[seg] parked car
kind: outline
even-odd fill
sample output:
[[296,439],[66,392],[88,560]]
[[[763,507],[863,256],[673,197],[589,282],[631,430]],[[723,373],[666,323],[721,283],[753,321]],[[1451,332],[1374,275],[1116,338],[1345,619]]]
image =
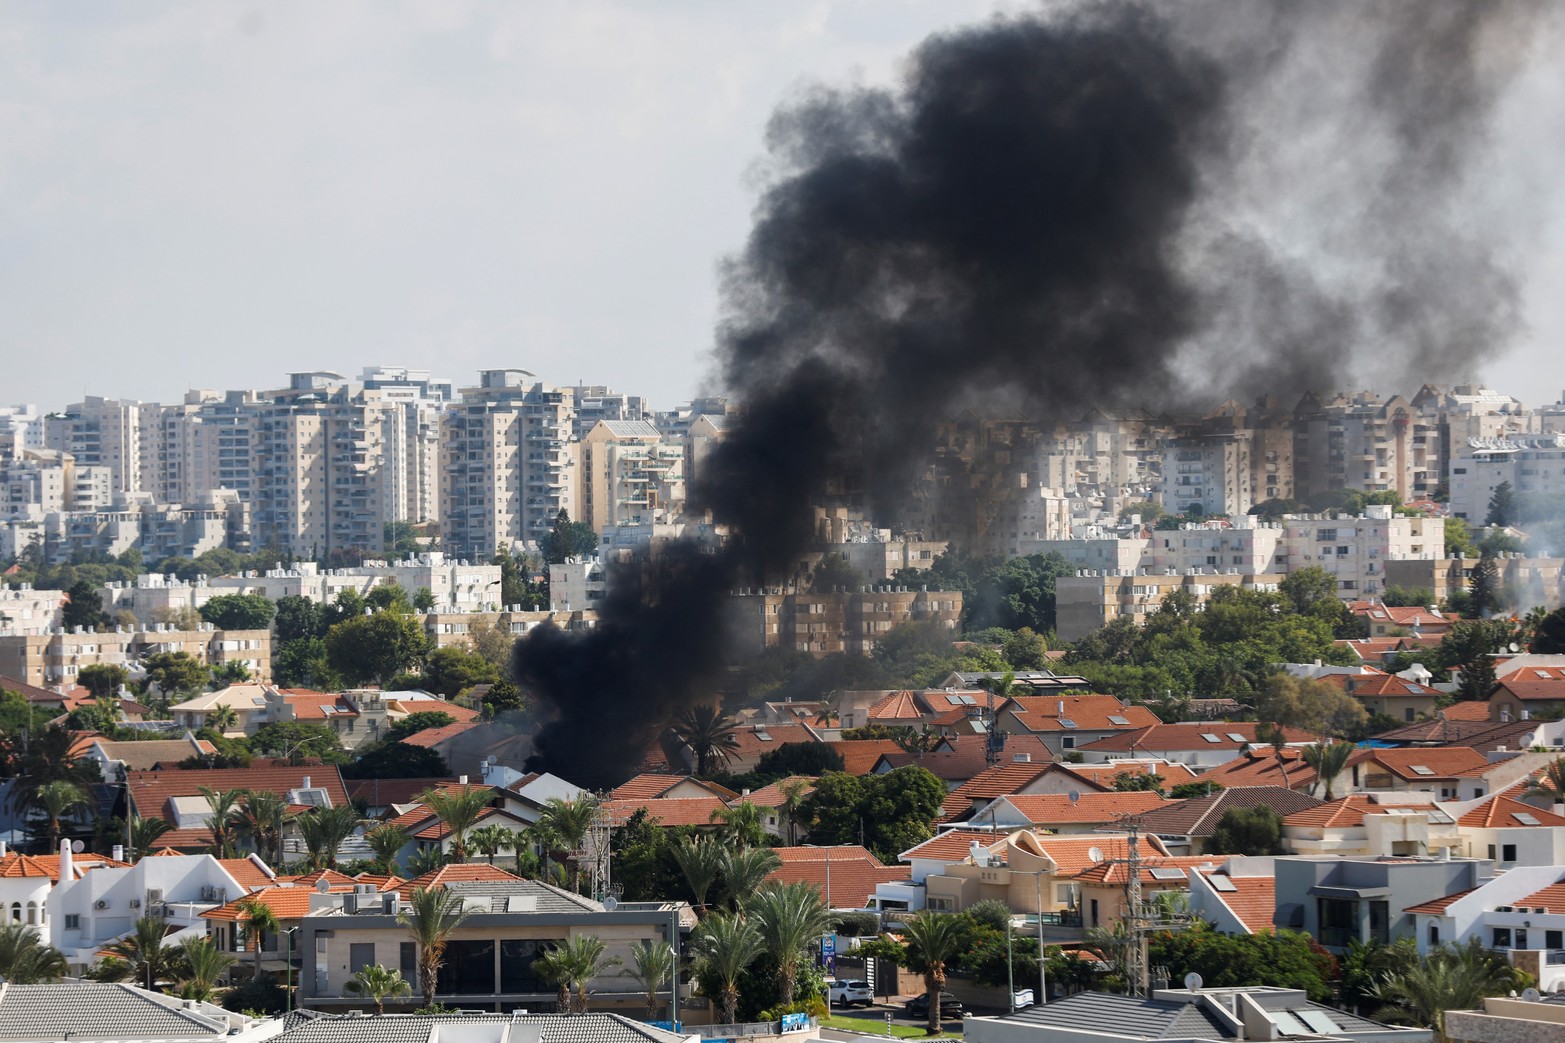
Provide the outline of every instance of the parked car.
[[833,982],[829,985],[829,1003],[833,1006],[847,1006],[858,1005],[867,1007],[872,1005],[874,1001],[872,991],[868,983],[863,980],[852,979]]
[[[916,1018],[927,1018],[929,1013],[929,993],[924,993],[906,1002],[903,1007],[905,1015]],[[963,1007],[959,1000],[948,994],[942,993],[940,997],[940,1017],[945,1018],[956,1018],[963,1016]]]

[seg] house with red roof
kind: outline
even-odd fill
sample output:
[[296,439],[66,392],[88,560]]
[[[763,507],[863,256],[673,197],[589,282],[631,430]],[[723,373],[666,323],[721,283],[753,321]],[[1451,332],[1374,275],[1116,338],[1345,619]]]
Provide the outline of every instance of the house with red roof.
[[1464,774],[1476,770],[1488,770],[1489,762],[1485,756],[1466,746],[1416,749],[1376,749],[1368,751],[1368,757],[1361,767],[1362,773],[1355,776],[1355,788],[1370,792],[1384,791],[1430,793],[1442,800],[1456,800],[1461,796],[1459,784]]
[[800,834],[802,824],[791,819],[789,809],[790,803],[795,807],[815,791],[816,776],[790,776],[753,791],[746,791],[729,802],[731,807],[746,802],[755,805],[761,812],[762,827],[770,835],[792,844]]
[[[339,769],[334,765],[273,766],[226,769],[128,771],[127,788],[132,813],[143,818],[160,818],[175,827],[158,839],[159,846],[185,852],[200,852],[212,847],[210,824],[213,807],[203,792],[203,786],[215,792],[238,790],[274,793],[297,812],[313,807],[341,807],[350,803]],[[284,837],[285,846],[293,835],[291,824]]]
[[1000,731],[1030,733],[1041,739],[1057,759],[1063,759],[1067,753],[1113,734],[1141,730],[1160,723],[1156,715],[1144,706],[1128,706],[1112,695],[1062,695],[1008,697],[997,711],[995,727]]
[[[436,815],[429,805],[417,802],[411,805],[397,805],[398,814],[385,820],[406,832],[407,842],[398,853],[393,870],[400,872],[412,866],[416,858],[430,858],[437,849],[443,856],[452,853],[458,835]],[[488,802],[474,822],[461,833],[470,858],[476,856],[472,843],[473,833],[496,825],[514,834],[525,829],[532,823],[507,809],[504,790],[478,783],[469,783],[464,776],[454,783],[440,782],[433,788],[438,791],[453,791],[482,792],[489,796]],[[499,857],[513,860],[517,853],[514,845],[504,845],[493,853]]]
[[1047,763],[1053,760],[1052,752],[1038,737],[1031,735],[998,733],[994,736],[983,734],[946,735],[935,750],[921,753],[894,752],[882,755],[871,770],[880,775],[907,765],[917,765],[937,776],[953,790],[995,764],[1004,763],[1018,764]]
[[[260,967],[263,972],[276,974],[291,969],[296,973],[305,958],[290,934],[312,910],[312,896],[370,890],[377,894],[395,894],[404,881],[397,877],[369,876],[349,877],[339,873],[326,871],[265,887],[200,914],[208,922],[210,935],[217,948],[237,956],[245,967],[253,967],[256,950],[260,949]],[[266,906],[278,920],[279,930],[258,939],[247,929],[252,904]]]
[[1087,833],[1113,826],[1126,818],[1153,811],[1170,803],[1159,792],[1145,791],[1088,792],[1075,795],[1049,794],[1014,794],[1002,796],[990,803],[976,819],[976,823],[1006,828],[1039,827],[1059,835]]
[[1433,716],[1437,710],[1437,701],[1446,694],[1429,685],[1371,668],[1365,667],[1354,673],[1336,672],[1321,673],[1315,680],[1333,686],[1355,699],[1372,715],[1378,714],[1408,723]]
[[1555,712],[1565,707],[1565,667],[1552,666],[1526,666],[1512,670],[1502,677],[1491,691],[1488,701],[1491,720],[1519,720],[1535,716],[1544,711]]
[[858,910],[872,908],[877,887],[883,884],[910,882],[910,873],[906,866],[887,866],[866,849],[858,845],[815,846],[771,848],[782,863],[767,879],[787,883],[804,882],[819,890],[829,909]]
[[[1324,792],[1316,771],[1306,762],[1302,747],[1286,747],[1282,750],[1251,746],[1233,760],[1203,772],[1196,778],[1198,783],[1210,782],[1217,786],[1229,789],[1264,786],[1285,788],[1305,793]],[[1370,751],[1358,750],[1351,755],[1348,768],[1332,782],[1332,793],[1348,792],[1358,787],[1362,776],[1357,768],[1370,758]]]
[[1459,856],[1467,853],[1464,840],[1454,818],[1427,794],[1357,793],[1289,814],[1283,821],[1283,840],[1290,853],[1305,855],[1334,855],[1354,857],[1423,857],[1448,852]]
[[[30,855],[9,851],[4,843],[0,841],[0,921],[31,925],[46,942],[50,926],[47,900],[50,893],[59,883],[62,863],[62,855]],[[124,866],[128,864],[111,857],[88,852],[73,853],[69,861],[68,871],[79,877],[86,872],[101,866]]]
[[1276,895],[1274,861],[1271,857],[1226,856],[1221,865],[1213,871],[1198,870],[1188,873],[1191,912],[1214,926],[1218,932],[1226,934],[1254,934],[1273,930],[1276,907]]
[[1379,601],[1359,601],[1348,603],[1348,610],[1366,623],[1371,638],[1407,635],[1431,637],[1442,637],[1460,617],[1457,613],[1444,613],[1422,606],[1388,606]]
[[[1130,867],[1127,861],[1104,859],[1079,872],[1075,878],[1084,929],[1112,926],[1128,914],[1127,889],[1130,878]],[[1216,870],[1224,856],[1175,856],[1148,855],[1138,858],[1138,879],[1145,901],[1155,901],[1159,892],[1183,893],[1191,889],[1190,876],[1195,872]]]
[[[1142,728],[1121,730],[1076,748],[1087,762],[1101,762],[1122,758],[1147,757],[1186,764],[1194,768],[1213,767],[1229,762],[1251,747],[1265,744],[1257,734],[1262,725],[1254,722],[1153,724]],[[1288,746],[1314,745],[1320,737],[1300,729],[1285,726],[1282,731]]]
[[1565,990],[1565,963],[1556,954],[1565,948],[1565,869],[1558,864],[1519,866],[1473,885],[1411,906],[1403,910],[1411,917],[1420,955],[1445,945],[1461,945],[1472,939],[1509,957],[1510,962],[1536,977],[1538,990],[1549,994]]
[[[822,733],[800,719],[791,722],[777,723],[754,722],[738,726],[732,734],[735,747],[727,752],[727,771],[740,774],[754,770],[763,755],[789,743],[810,743],[823,741]],[[684,762],[681,770],[692,771],[697,767],[694,751],[686,747],[678,751]]]

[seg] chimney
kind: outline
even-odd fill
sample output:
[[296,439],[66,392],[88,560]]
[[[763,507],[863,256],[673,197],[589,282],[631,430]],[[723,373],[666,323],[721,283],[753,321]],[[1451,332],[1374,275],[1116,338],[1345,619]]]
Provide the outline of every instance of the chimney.
[[467,786],[469,781],[469,777],[467,774],[459,775],[459,784],[463,786]]
[[63,883],[75,879],[74,874],[72,848],[72,842],[68,839],[62,838],[60,842],[59,880]]
[[8,851],[8,846],[6,841],[0,839],[0,859],[6,858]]
[[117,862],[124,862],[124,846],[117,844],[112,847],[112,859]]
[[311,788],[312,779],[310,775],[305,775],[302,779],[300,788],[306,790]]

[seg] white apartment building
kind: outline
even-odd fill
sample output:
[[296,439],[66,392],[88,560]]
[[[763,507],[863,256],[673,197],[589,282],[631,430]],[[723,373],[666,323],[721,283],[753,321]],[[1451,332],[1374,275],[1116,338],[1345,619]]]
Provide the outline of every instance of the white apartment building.
[[595,424],[581,443],[580,507],[579,520],[588,522],[597,533],[610,526],[656,523],[671,520],[683,511],[685,496],[685,447],[677,441],[665,439],[651,423],[633,420],[602,420]]
[[107,468],[109,493],[142,489],[141,461],[142,412],[147,406],[132,400],[111,400],[96,396],[86,396],[83,401],[72,405],[62,412],[49,414],[44,418],[45,444],[49,448],[71,453],[78,468],[97,467]]
[[[212,595],[237,593],[258,594],[274,601],[285,596],[301,596],[321,604],[329,604],[348,589],[363,595],[378,586],[395,583],[403,587],[411,598],[421,587],[431,590],[437,612],[474,611],[497,608],[500,598],[501,566],[451,557],[441,552],[430,552],[406,559],[390,561],[368,560],[356,567],[322,570],[313,562],[299,562],[288,568],[201,579],[191,596],[196,608]],[[176,589],[179,582],[169,577],[160,582],[160,577],[138,577],[135,608],[139,619],[142,615],[142,580],[146,580],[145,589],[154,592],[166,587]],[[146,607],[154,612],[161,608],[162,595],[148,593]]]
[[1486,519],[1489,503],[1497,486],[1508,482],[1516,495],[1543,500],[1565,497],[1565,432],[1552,434],[1469,439],[1460,451],[1453,452],[1450,469],[1450,513],[1474,524],[1482,524]]
[[585,559],[569,558],[563,564],[549,564],[550,596],[550,609],[554,612],[569,612],[583,610],[597,611],[606,594],[606,571],[601,561],[594,557]]
[[454,553],[487,560],[500,545],[523,543],[535,547],[553,526],[560,510],[579,514],[578,475],[579,444],[573,435],[573,391],[535,381],[532,374],[520,369],[483,370],[478,387],[463,389],[461,405],[445,413],[442,443],[441,518],[444,545]]
[[64,590],[34,590],[29,583],[17,588],[0,588],[0,634],[12,635],[43,634],[59,627],[61,615],[66,596]]

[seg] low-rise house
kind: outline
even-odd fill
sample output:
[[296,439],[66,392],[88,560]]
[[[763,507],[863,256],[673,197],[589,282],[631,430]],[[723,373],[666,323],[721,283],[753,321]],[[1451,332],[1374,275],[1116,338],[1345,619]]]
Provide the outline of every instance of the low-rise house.
[[29,855],[8,851],[5,843],[0,841],[0,922],[26,924],[35,928],[38,934],[46,940],[50,932],[48,896],[59,883],[62,864],[78,877],[90,870],[104,865],[125,866],[120,859],[86,852],[73,853],[68,860],[59,855]]
[[1003,733],[985,734],[946,735],[934,751],[911,753],[901,751],[881,755],[871,770],[875,774],[883,774],[904,766],[915,765],[933,774],[954,789],[996,764],[1047,764],[1054,758],[1047,746],[1035,736]]
[[1062,759],[1067,753],[1115,733],[1137,731],[1158,724],[1159,720],[1151,710],[1143,706],[1127,706],[1116,697],[1107,695],[1066,695],[1062,696],[1012,696],[1005,701],[996,713],[996,729],[1007,732],[1023,732],[1038,736],[1057,759]]
[[[158,839],[158,846],[181,851],[203,851],[213,846],[210,825],[213,809],[202,787],[218,792],[237,790],[275,793],[299,812],[311,807],[343,806],[350,803],[339,769],[333,765],[276,766],[223,769],[128,771],[126,784],[131,813],[145,819],[160,818],[175,827]],[[297,834],[290,821],[284,832],[285,847]]]
[[1536,716],[1544,711],[1556,712],[1565,705],[1565,666],[1526,666],[1515,669],[1501,677],[1488,696],[1492,720],[1516,720]]
[[[1118,758],[1145,757],[1178,762],[1197,768],[1215,767],[1229,762],[1249,748],[1265,744],[1256,733],[1264,726],[1253,722],[1216,722],[1209,724],[1155,724],[1142,728],[1122,731],[1076,747],[1086,761],[1102,763]],[[1300,747],[1315,744],[1320,737],[1303,730],[1289,727],[1283,729],[1285,744]]]
[[1281,818],[1319,805],[1323,802],[1307,794],[1277,786],[1245,786],[1220,790],[1208,796],[1167,803],[1139,815],[1142,831],[1157,838],[1167,852],[1179,855],[1202,855],[1224,816],[1231,810],[1264,806],[1272,808]]
[[1462,840],[1461,853],[1472,858],[1487,859],[1500,869],[1508,870],[1517,866],[1565,865],[1565,815],[1538,807],[1523,803],[1509,793],[1496,793],[1478,800],[1440,805],[1446,812],[1454,817]]
[[864,775],[872,772],[881,756],[906,752],[894,741],[890,739],[839,740],[826,743],[843,758],[845,772],[854,775]]
[[1288,815],[1284,820],[1283,837],[1287,848],[1292,854],[1358,857],[1419,857],[1448,852],[1459,856],[1467,853],[1464,840],[1454,818],[1425,794],[1354,794]]
[[1404,635],[1439,638],[1443,636],[1461,616],[1454,613],[1441,613],[1436,609],[1418,606],[1389,606],[1377,601],[1362,601],[1348,603],[1348,610],[1366,623],[1371,638],[1399,637]]
[[1461,779],[1468,771],[1487,769],[1489,762],[1485,756],[1468,747],[1446,747],[1418,749],[1373,749],[1362,767],[1362,774],[1354,777],[1354,788],[1370,792],[1385,791],[1435,794],[1441,800],[1459,800]]
[[[451,1006],[499,1011],[552,1009],[557,988],[535,968],[538,958],[568,939],[591,935],[605,942],[607,955],[629,962],[631,946],[643,942],[680,947],[681,932],[695,921],[687,904],[670,902],[618,902],[614,908],[534,880],[497,877],[490,874],[448,872],[437,879],[409,881],[399,893],[369,891],[311,893],[311,911],[301,919],[301,948],[305,954],[299,989],[299,1006],[326,1011],[363,1007],[363,998],[345,989],[357,969],[374,964],[401,970],[404,978],[417,981],[418,947],[408,928],[396,920],[405,905],[401,896],[422,887],[456,891],[469,915],[451,933],[444,952],[435,1000]],[[607,968],[587,985],[593,1009],[642,1013],[646,997],[637,981]],[[422,1005],[416,994],[388,1004],[398,1008]],[[446,871],[488,869],[480,866],[447,866]],[[660,995],[668,1002],[667,987]]]
[[882,884],[911,881],[909,869],[901,866],[887,866],[866,849],[858,845],[778,847],[771,849],[782,863],[767,879],[787,883],[806,882],[820,892],[829,909],[858,910],[872,908],[877,888]]
[[[235,954],[242,962],[235,967],[249,973],[256,950],[260,948],[260,967],[263,973],[296,973],[304,957],[292,933],[310,911],[310,895],[322,892],[344,893],[358,891],[367,886],[377,893],[393,891],[405,882],[397,877],[351,877],[327,870],[261,888],[202,914],[214,944],[220,950]],[[278,921],[279,929],[256,939],[248,928],[251,904],[266,906]]]
[[1040,778],[1030,788],[1030,792],[1065,792],[1091,790],[1114,791],[1122,780],[1139,778],[1143,776],[1157,776],[1157,789],[1166,794],[1175,787],[1195,782],[1199,774],[1187,765],[1154,759],[1122,759],[1096,763],[1058,764],[1054,766],[1056,770]]
[[[1289,747],[1280,750],[1252,746],[1239,756],[1226,763],[1202,772],[1195,781],[1202,783],[1209,782],[1228,789],[1262,787],[1278,787],[1308,793],[1327,792],[1316,770],[1309,765],[1301,748]],[[1360,766],[1369,759],[1372,751],[1358,750],[1351,755],[1347,768],[1329,786],[1332,793],[1347,792],[1359,786]]]
[[1195,871],[1188,874],[1190,888],[1189,907],[1192,914],[1212,924],[1215,929],[1225,934],[1254,934],[1273,930],[1276,904],[1274,861],[1270,856],[1225,856],[1223,863],[1213,871]]
[[0,984],[0,1038],[9,1043],[248,1043],[273,1037],[281,1025],[274,1021],[259,1021],[239,1012],[231,1012],[215,1004],[146,990],[129,984],[76,981],[44,984]]
[[[409,839],[399,852],[391,869],[397,873],[410,865],[417,855],[427,857],[437,849],[443,856],[450,854],[458,836],[425,804],[415,802],[412,806],[398,805],[400,813],[386,821],[405,831]],[[454,783],[440,783],[432,788],[437,792],[467,791],[485,793],[489,803],[461,834],[469,852],[472,833],[496,825],[515,832],[525,829],[531,823],[505,809],[504,791],[482,784],[470,784],[464,775]],[[514,847],[506,846],[496,851],[497,856],[514,858],[517,852]]]
[[1494,877],[1471,889],[1424,903],[1407,910],[1413,916],[1419,953],[1426,954],[1442,946],[1475,940],[1484,946],[1506,954],[1511,962],[1536,978],[1538,988],[1545,993],[1565,991],[1565,868],[1560,865],[1521,866]]
[[1341,954],[1352,941],[1389,943],[1414,936],[1416,928],[1410,908],[1476,888],[1488,874],[1490,862],[1474,859],[1416,860],[1403,858],[1365,859],[1308,856],[1288,856],[1276,858],[1276,926],[1305,931],[1327,949]]
[[779,838],[789,845],[794,843],[801,824],[795,820],[797,816],[789,810],[790,802],[796,808],[798,802],[806,799],[814,790],[817,778],[812,776],[790,776],[753,791],[746,791],[730,802],[730,807],[747,802],[760,809],[762,827],[768,835]]
[[992,803],[1001,797],[1013,794],[1032,792],[1031,786],[1051,771],[1052,764],[1027,761],[997,764],[984,770],[953,790],[943,802],[943,822],[966,822],[974,820]]
[[[1111,927],[1129,914],[1128,889],[1130,870],[1129,862],[1104,860],[1078,873],[1075,879],[1079,892],[1083,928]],[[1221,856],[1150,856],[1138,859],[1139,882],[1144,902],[1157,903],[1157,894],[1165,892],[1182,897],[1190,888],[1189,876],[1198,870],[1216,871]]]
[[1433,716],[1437,709],[1437,701],[1446,694],[1428,685],[1403,677],[1368,668],[1363,668],[1361,673],[1345,673],[1335,672],[1322,674],[1315,679],[1340,689],[1360,703],[1369,714],[1387,716],[1399,721],[1410,722]]
[[104,780],[108,782],[123,782],[127,771],[142,771],[160,768],[177,768],[180,763],[193,757],[210,757],[218,751],[209,741],[196,738],[187,730],[180,739],[152,739],[140,741],[115,741],[99,736],[91,740],[81,752],[81,756],[96,763]]
[[1131,816],[1139,816],[1179,802],[1169,802],[1159,792],[1145,791],[1087,792],[1074,795],[1048,794],[1014,794],[998,797],[972,820],[971,824],[1008,829],[1038,827],[1060,835],[1087,833],[1114,826]]
[[686,775],[658,774],[649,773],[635,776],[606,793],[609,800],[642,801],[657,799],[690,799],[713,798],[724,801],[735,799],[739,795],[725,787]]

